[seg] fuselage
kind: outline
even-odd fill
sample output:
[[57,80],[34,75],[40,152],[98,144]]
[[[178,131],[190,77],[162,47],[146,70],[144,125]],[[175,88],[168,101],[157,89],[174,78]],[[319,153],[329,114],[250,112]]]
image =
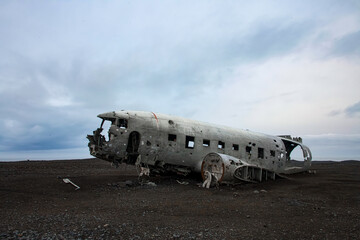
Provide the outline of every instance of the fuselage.
[[[156,114],[151,112],[129,111],[115,111],[97,115],[103,120],[100,127],[92,135],[88,135],[90,152],[94,156],[108,161],[132,164],[141,156],[141,163],[154,170],[175,171],[179,173],[200,172],[202,160],[209,153],[220,153],[234,157],[252,165],[267,169],[279,173],[286,173],[295,172],[309,168],[311,160],[311,152],[304,144],[289,137],[274,136],[207,123],[163,114]],[[290,157],[291,151],[298,146],[302,149],[304,156],[304,161],[294,164]],[[110,121],[111,125],[108,131],[108,140],[101,134],[102,128],[105,121]]]

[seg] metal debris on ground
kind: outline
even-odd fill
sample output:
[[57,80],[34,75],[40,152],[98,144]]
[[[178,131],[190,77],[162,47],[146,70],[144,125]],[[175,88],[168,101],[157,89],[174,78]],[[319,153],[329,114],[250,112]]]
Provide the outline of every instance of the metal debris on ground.
[[178,182],[178,183],[184,185],[188,185],[189,183],[190,182],[184,181],[175,180]]
[[80,189],[80,187],[72,182],[70,179],[66,178],[65,179],[64,177],[63,182],[67,184],[69,183],[76,187],[75,191],[76,190]]
[[213,186],[216,186],[217,189],[219,185],[218,179],[215,174],[210,173],[209,171],[205,171],[204,174],[205,179],[202,185],[203,188],[209,188]]

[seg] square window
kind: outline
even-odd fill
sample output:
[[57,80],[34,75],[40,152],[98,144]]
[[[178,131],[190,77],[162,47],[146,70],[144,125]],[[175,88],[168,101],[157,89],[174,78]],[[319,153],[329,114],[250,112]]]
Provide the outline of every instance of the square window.
[[128,128],[128,121],[125,119],[118,119],[118,121],[117,125],[119,128],[126,129]]
[[246,151],[247,153],[251,153],[252,148],[250,146],[246,146]]
[[219,141],[218,144],[218,148],[220,149],[224,149],[225,147],[225,143],[221,141]]
[[193,149],[195,144],[195,137],[191,136],[186,136],[186,139],[185,148]]
[[168,134],[168,141],[171,141],[176,142],[176,135],[172,134]]
[[208,140],[204,139],[203,142],[203,146],[205,147],[209,147],[210,145],[210,140]]
[[233,150],[238,151],[239,149],[239,145],[237,144],[233,144],[232,149]]

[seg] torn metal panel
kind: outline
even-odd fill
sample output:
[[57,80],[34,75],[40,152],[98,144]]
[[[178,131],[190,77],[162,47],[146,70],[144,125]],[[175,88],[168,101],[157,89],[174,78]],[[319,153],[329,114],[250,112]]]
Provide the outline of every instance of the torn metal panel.
[[[274,136],[216,125],[158,113],[134,111],[115,111],[97,115],[102,120],[99,126],[92,135],[88,135],[90,155],[115,163],[125,163],[139,166],[157,173],[174,172],[185,176],[192,172],[202,174],[204,179],[205,171],[207,171],[220,182],[228,183],[242,181],[258,182],[275,178],[277,174],[286,173],[291,173],[308,170],[311,164],[312,155],[310,149],[302,143],[302,138],[293,138],[288,135]],[[297,148],[301,149],[304,157],[299,161],[294,161],[291,154]],[[103,129],[106,124],[111,126],[107,129]]]
[[205,173],[209,173],[217,178],[219,182],[223,183],[242,182],[261,182],[270,179],[274,180],[277,175],[274,171],[268,170],[249,163],[244,159],[243,160],[235,158],[231,156],[226,155],[217,153],[210,153],[206,155],[202,163],[201,173],[204,180],[207,178]]

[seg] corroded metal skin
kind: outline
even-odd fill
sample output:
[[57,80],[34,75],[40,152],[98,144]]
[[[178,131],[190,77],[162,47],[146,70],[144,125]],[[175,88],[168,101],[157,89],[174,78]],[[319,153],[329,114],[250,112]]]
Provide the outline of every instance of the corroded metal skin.
[[[274,136],[196,121],[168,115],[149,112],[131,111],[115,111],[97,115],[102,121],[100,127],[94,131],[92,135],[87,135],[91,155],[110,162],[133,164],[138,160],[143,166],[150,168],[152,172],[174,172],[185,175],[191,172],[203,173],[204,165],[209,169],[213,169],[213,174],[220,171],[216,166],[209,166],[209,157],[205,158],[208,154],[220,154],[223,167],[223,174],[218,181],[247,181],[240,177],[240,168],[237,172],[238,178],[234,175],[237,169],[246,165],[248,169],[263,169],[272,173],[292,173],[307,170],[310,166],[312,157],[309,148],[302,144],[302,139],[288,136]],[[291,152],[296,147],[301,147],[304,157],[303,161],[292,161]],[[103,134],[103,126],[106,121],[111,122],[107,136]],[[250,178],[248,180],[255,180]]]

